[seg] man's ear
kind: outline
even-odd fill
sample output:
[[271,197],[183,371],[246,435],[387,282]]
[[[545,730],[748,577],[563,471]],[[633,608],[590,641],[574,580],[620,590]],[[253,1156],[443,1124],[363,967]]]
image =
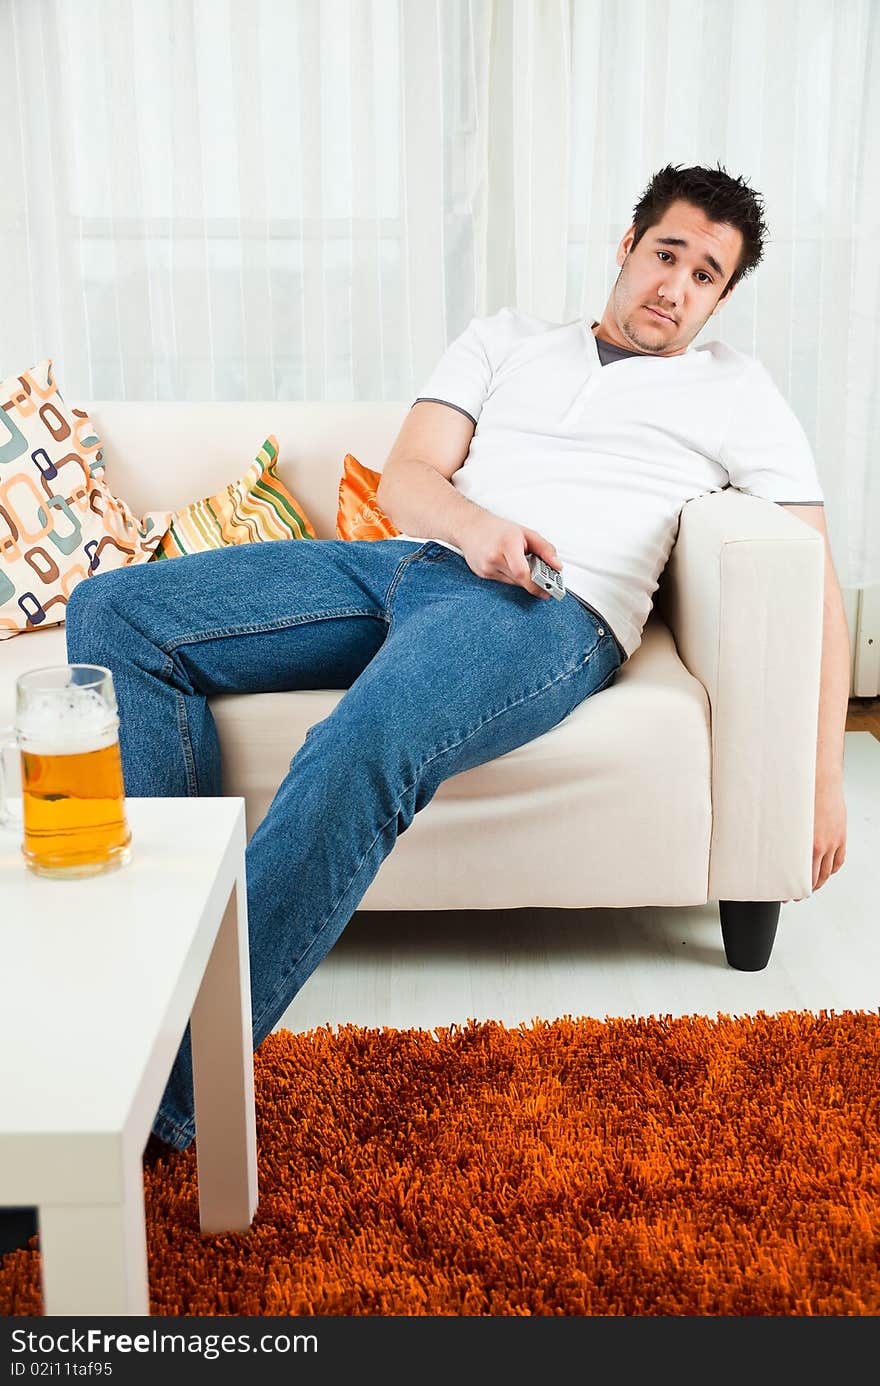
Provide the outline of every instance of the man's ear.
[[710,317],[715,315],[730,301],[736,286],[728,288],[721,297],[710,315]]
[[625,233],[618,247],[616,257],[616,261],[619,267],[623,266],[626,256],[632,247],[632,243],[635,233],[635,225],[633,224]]

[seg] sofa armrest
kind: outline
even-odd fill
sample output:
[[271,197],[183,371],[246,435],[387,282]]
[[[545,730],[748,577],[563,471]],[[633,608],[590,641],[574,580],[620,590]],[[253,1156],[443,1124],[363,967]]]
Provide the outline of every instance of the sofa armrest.
[[824,548],[821,534],[785,512],[779,505],[729,489],[697,498],[683,507],[678,537],[663,575],[660,613],[670,628],[683,664],[705,688],[711,709],[712,821],[708,899],[725,900],[784,900],[808,897],[812,886],[812,842],[823,622]]

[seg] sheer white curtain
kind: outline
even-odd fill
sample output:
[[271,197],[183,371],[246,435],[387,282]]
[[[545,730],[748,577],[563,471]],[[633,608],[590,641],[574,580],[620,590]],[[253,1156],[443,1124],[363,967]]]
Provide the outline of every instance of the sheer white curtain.
[[0,323],[0,375],[16,372],[49,355],[70,398],[412,399],[448,342],[475,316],[508,304],[551,321],[599,317],[617,273],[614,253],[650,174],[666,163],[722,165],[763,193],[770,238],[763,262],[703,333],[761,358],[798,415],[816,452],[838,573],[845,588],[880,583],[880,6],[876,0],[542,0],[0,0],[5,70],[0,89],[0,126],[5,132],[0,242],[6,272]]

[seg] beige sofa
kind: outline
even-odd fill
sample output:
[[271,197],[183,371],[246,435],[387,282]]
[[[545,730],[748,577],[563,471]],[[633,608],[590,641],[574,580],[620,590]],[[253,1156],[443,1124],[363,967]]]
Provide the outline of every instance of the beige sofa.
[[[359,904],[362,910],[385,910],[684,906],[719,900],[726,956],[732,966],[751,971],[767,965],[781,901],[802,899],[811,892],[813,799],[822,629],[823,545],[819,534],[775,505],[729,490],[692,501],[683,508],[679,532],[640,645],[611,687],[589,699],[561,724],[526,746],[447,780],[397,843]],[[104,442],[109,483],[134,510],[175,508],[220,488],[244,471],[269,431],[280,440],[280,474],[307,510],[319,537],[334,538],[337,497],[345,452],[380,471],[408,409],[409,403],[235,403],[101,402],[87,406]],[[245,797],[248,833],[254,832],[309,727],[330,713],[343,691],[319,690],[217,697],[210,700],[222,744],[226,793]],[[18,636],[0,644],[0,723],[11,721],[14,678],[22,670],[67,659],[63,626]]]

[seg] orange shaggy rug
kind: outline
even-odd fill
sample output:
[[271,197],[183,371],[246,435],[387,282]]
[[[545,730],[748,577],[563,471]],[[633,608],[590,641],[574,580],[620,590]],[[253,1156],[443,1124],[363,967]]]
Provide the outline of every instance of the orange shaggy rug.
[[[824,1011],[742,1017],[540,1021],[513,1030],[491,1021],[429,1032],[326,1027],[300,1036],[284,1031],[268,1037],[255,1057],[261,1202],[250,1234],[199,1237],[194,1147],[145,1171],[152,1314],[161,1315],[720,1315],[879,1315],[880,1301],[880,1014]],[[0,1314],[40,1314],[39,1252],[28,1248],[0,1260]]]

